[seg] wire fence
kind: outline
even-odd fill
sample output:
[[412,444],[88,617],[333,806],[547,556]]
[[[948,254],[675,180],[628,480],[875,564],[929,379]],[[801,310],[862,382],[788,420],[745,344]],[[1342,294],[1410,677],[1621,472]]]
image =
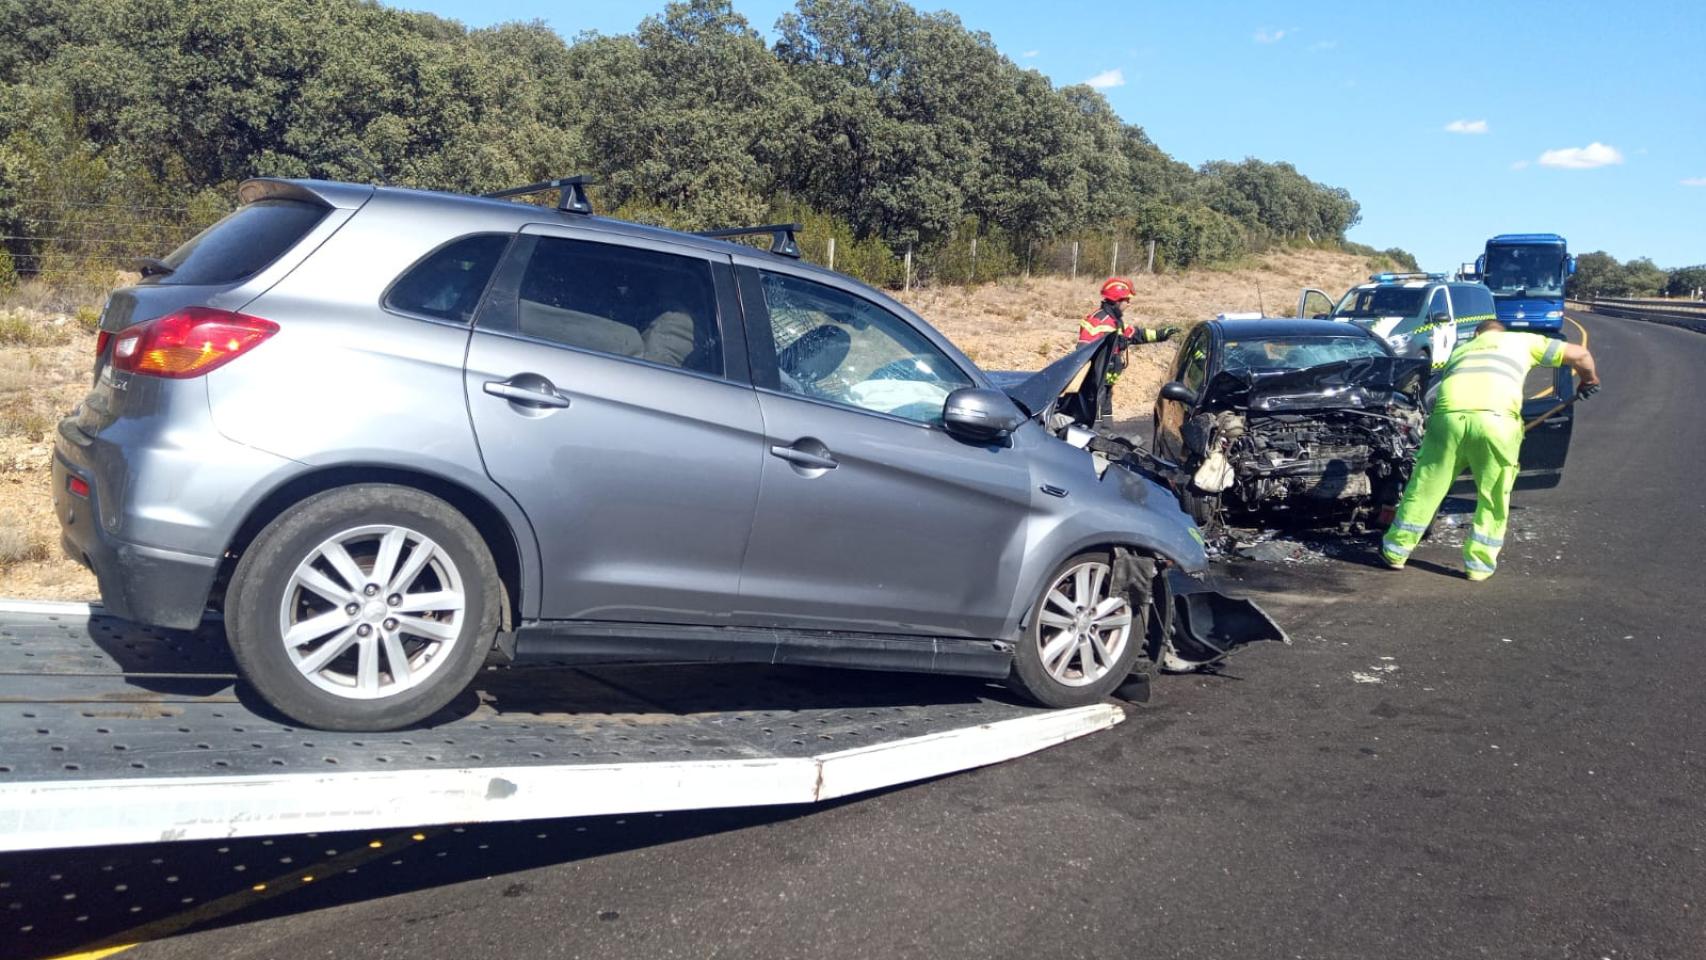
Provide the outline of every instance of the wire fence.
[[[1074,279],[1169,271],[1173,266],[1166,245],[1144,237],[1138,228],[1075,236],[1027,239],[983,234],[970,228],[927,244],[888,243],[878,238],[858,238],[843,230],[810,224],[796,236],[803,258],[878,286],[904,291],[920,286],[974,284],[1035,276],[1055,276]],[[0,285],[12,278],[35,278],[50,284],[108,282],[113,271],[134,270],[140,258],[163,257],[225,211],[199,211],[184,207],[31,196],[0,207],[0,255]],[[753,239],[755,246],[766,246],[769,239]]]
[[54,285],[109,281],[113,272],[133,269],[140,258],[163,256],[207,225],[190,208],[56,197],[25,197],[8,202],[0,211],[0,282],[30,277]]

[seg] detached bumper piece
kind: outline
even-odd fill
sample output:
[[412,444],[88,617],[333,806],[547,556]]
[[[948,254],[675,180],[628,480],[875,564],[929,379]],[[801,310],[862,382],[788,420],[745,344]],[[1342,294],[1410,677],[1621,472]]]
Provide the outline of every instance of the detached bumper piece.
[[1166,578],[1171,619],[1160,661],[1163,670],[1185,672],[1208,666],[1223,659],[1240,647],[1263,641],[1291,642],[1285,632],[1252,600],[1229,596],[1214,589],[1212,585],[1175,574]]

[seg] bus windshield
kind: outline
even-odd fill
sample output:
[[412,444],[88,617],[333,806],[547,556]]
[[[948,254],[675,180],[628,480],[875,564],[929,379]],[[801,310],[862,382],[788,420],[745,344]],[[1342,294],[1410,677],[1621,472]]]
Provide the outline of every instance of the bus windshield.
[[1497,297],[1529,297],[1554,299],[1563,297],[1565,252],[1563,248],[1554,244],[1538,245],[1488,246],[1483,280]]

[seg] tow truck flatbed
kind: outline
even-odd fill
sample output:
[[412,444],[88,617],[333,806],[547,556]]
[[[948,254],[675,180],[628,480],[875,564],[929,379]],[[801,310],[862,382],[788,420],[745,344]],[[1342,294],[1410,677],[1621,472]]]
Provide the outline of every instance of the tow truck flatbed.
[[817,802],[1004,761],[1115,725],[1125,714],[1115,703],[1052,711],[1015,702],[1000,686],[976,680],[803,668],[705,664],[543,664],[489,668],[463,697],[419,729],[355,735],[303,729],[269,712],[239,684],[217,618],[185,633],[142,627],[104,615],[99,606],[0,602],[0,851],[7,851]]

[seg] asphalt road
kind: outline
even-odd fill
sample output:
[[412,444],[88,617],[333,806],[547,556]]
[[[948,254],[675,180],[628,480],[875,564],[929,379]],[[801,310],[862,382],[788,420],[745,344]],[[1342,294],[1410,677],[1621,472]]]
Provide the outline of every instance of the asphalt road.
[[206,928],[135,947],[135,959],[279,957],[982,957],[1637,958],[1706,957],[1706,710],[1701,707],[1706,668],[1697,608],[1706,520],[1706,423],[1698,414],[1706,335],[1582,315],[1607,388],[1581,410],[1565,481],[1553,490],[1519,493],[1499,574],[1485,585],[1466,582],[1451,542],[1426,542],[1402,574],[1375,568],[1372,542],[1302,565],[1234,564],[1232,575],[1264,596],[1295,642],[1244,651],[1221,674],[1162,678],[1151,702],[1119,728],[1012,763],[812,810],[693,814],[434,831],[347,874],[209,916]]

